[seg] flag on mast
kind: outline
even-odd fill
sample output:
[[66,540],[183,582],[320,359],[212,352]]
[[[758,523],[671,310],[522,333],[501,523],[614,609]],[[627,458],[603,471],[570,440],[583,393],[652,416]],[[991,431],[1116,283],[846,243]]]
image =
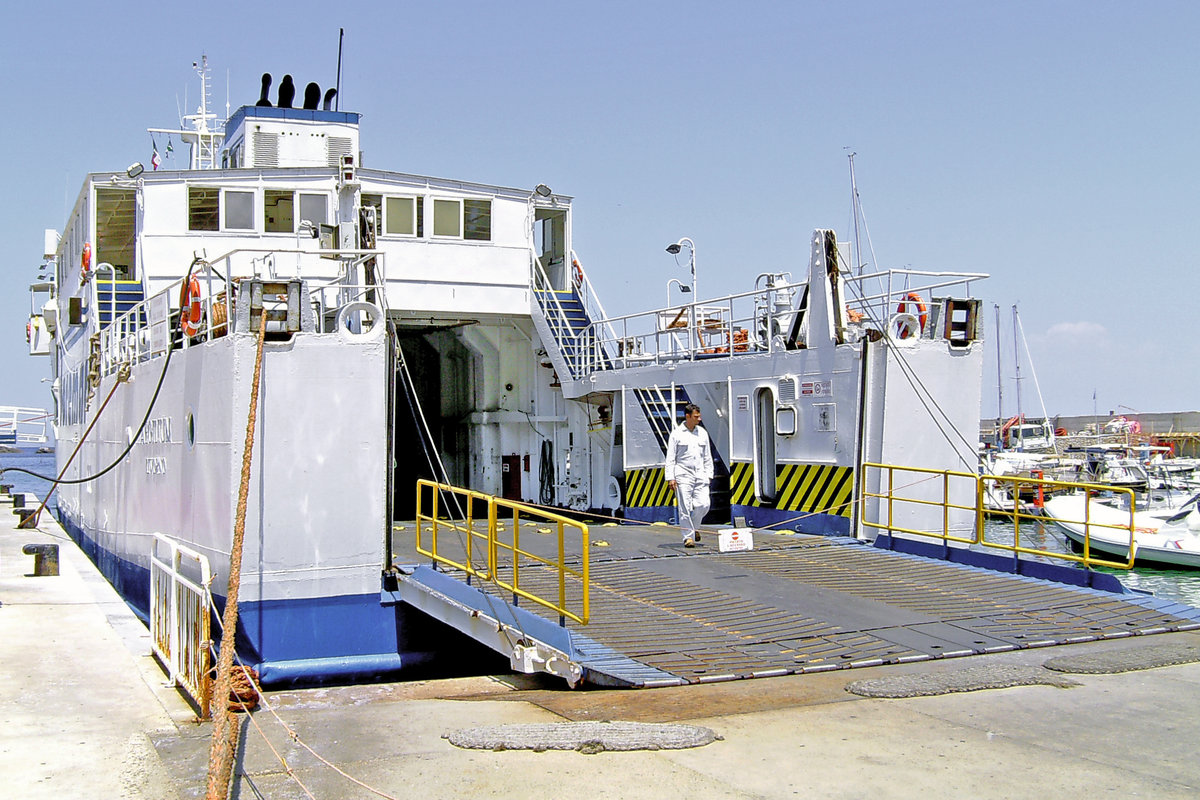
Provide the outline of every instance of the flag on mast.
[[152,136],[152,153],[151,162],[153,170],[157,170],[162,162],[157,148],[157,144]]

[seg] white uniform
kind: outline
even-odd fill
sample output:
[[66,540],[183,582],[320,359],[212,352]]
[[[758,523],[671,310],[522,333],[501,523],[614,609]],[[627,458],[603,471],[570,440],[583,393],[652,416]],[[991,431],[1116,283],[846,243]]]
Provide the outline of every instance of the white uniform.
[[710,509],[709,485],[713,477],[713,464],[709,436],[703,427],[697,425],[691,431],[682,422],[672,432],[668,440],[665,467],[665,481],[676,481],[676,493],[678,508],[678,520],[684,542],[694,541],[697,527]]

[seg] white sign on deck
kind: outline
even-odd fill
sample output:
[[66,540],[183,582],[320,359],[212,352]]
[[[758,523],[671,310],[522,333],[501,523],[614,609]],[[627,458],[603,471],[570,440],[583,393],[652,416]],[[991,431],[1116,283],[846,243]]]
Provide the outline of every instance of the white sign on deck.
[[719,531],[719,552],[749,551],[753,549],[753,542],[752,529],[747,527],[726,529]]

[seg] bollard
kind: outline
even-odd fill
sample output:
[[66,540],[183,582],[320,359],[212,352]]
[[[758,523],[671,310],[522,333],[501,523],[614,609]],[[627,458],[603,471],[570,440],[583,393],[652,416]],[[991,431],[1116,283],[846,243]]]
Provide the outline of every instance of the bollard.
[[13,513],[19,516],[18,529],[36,528],[38,520],[38,509],[32,508],[18,508],[13,510]]
[[7,495],[11,493],[12,488],[12,484],[0,483],[0,495]]
[[24,493],[17,493],[12,495],[11,496],[14,509],[24,508],[25,504],[25,497]]
[[34,555],[34,567],[33,576],[37,577],[46,576],[59,576],[59,549],[57,544],[30,544],[23,545],[22,551],[25,555]]

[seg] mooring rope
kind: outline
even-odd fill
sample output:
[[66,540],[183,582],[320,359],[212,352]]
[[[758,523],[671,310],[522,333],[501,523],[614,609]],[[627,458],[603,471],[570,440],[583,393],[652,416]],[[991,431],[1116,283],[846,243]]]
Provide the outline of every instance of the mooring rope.
[[111,389],[60,472],[50,488],[46,493],[36,511],[18,524],[18,528],[36,528],[41,513],[45,508],[52,494],[62,481],[65,474],[68,469],[102,415],[109,402],[119,387],[127,378],[127,371],[121,370]]
[[244,447],[235,526],[231,548],[226,601],[222,624],[222,633],[214,697],[222,701],[214,713],[206,793],[206,800],[224,800],[229,796],[234,755],[236,751],[239,728],[225,701],[230,692],[233,667],[242,557],[253,448],[267,316],[265,307],[261,314]]

